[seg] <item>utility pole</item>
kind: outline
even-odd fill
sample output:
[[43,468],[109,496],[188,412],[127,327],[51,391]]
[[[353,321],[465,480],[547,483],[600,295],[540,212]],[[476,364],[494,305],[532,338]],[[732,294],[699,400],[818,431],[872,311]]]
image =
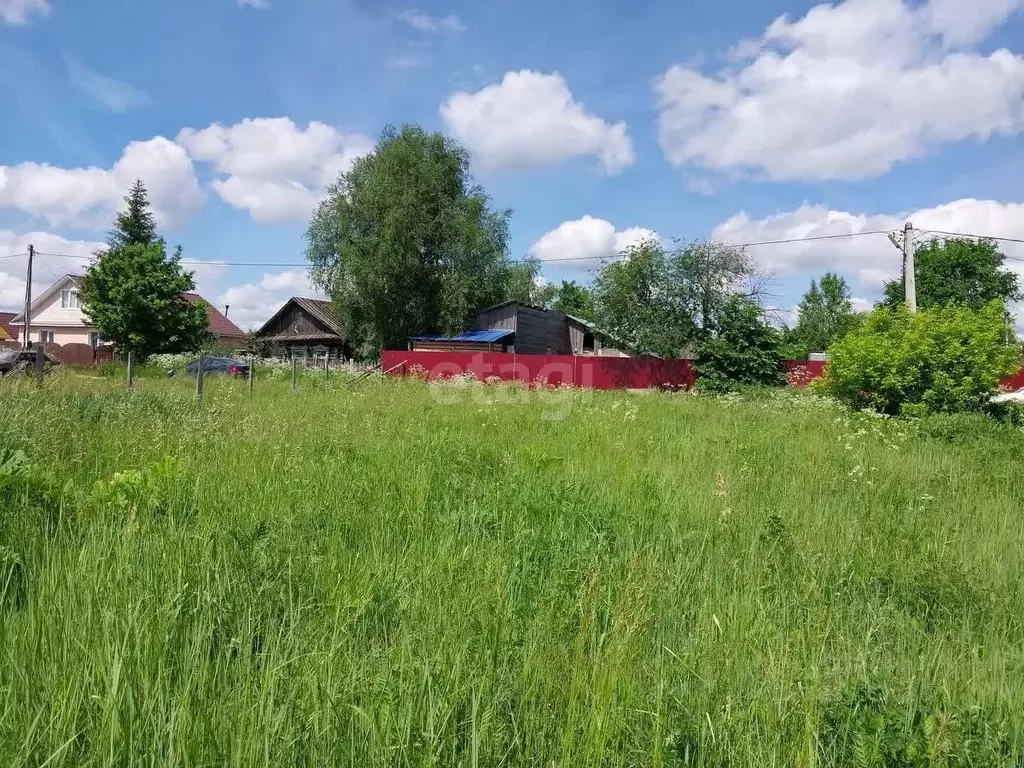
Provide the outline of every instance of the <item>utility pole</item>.
[[916,283],[915,246],[913,237],[914,231],[912,223],[908,222],[905,227],[903,242],[906,268],[905,283],[905,300],[910,314],[916,314],[917,310]]
[[32,280],[33,264],[35,253],[34,246],[30,244],[28,247],[28,256],[26,276],[26,284],[24,314],[24,328],[22,344],[23,350],[28,350],[30,343],[29,339],[30,335],[31,315],[32,285]]
[[914,240],[914,229],[912,223],[909,222],[905,225],[902,244],[893,233],[889,235],[889,240],[903,253],[904,259],[903,266],[905,290],[905,301],[909,314],[917,314],[915,247]]

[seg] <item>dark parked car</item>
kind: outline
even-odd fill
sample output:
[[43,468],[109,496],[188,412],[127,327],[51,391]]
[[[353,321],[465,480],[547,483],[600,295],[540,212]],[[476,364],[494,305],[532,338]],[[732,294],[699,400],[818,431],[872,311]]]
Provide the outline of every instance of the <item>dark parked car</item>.
[[[31,372],[34,370],[35,362],[35,352],[22,350],[0,349],[0,376],[4,376],[12,373]],[[48,370],[54,366],[52,359],[47,358],[45,362],[45,369]]]
[[[247,377],[249,373],[249,365],[244,362],[229,358],[211,357],[202,357],[204,376],[217,373],[225,373],[234,376]],[[199,360],[197,359],[187,365],[185,369],[186,373],[193,375],[197,374],[199,367]]]

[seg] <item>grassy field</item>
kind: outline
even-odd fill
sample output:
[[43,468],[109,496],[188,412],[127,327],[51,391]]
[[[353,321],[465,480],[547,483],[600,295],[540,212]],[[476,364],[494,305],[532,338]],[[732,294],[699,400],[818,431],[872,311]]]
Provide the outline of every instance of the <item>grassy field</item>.
[[104,379],[68,376],[44,386],[0,381],[0,766],[757,766],[1017,766],[1024,752],[1023,433],[963,418],[901,423],[852,413],[812,397],[781,393],[756,399],[571,392],[531,395],[505,388],[460,389],[400,381],[345,388],[309,379],[293,394],[286,381],[262,383],[251,398],[242,382],[209,381],[204,405],[195,405],[186,381],[142,380],[131,395]]

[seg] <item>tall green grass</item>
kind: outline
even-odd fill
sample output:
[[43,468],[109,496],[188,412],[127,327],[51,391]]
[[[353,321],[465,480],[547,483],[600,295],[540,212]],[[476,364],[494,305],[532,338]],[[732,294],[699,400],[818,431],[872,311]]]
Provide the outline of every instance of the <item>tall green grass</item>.
[[566,392],[534,396],[507,389],[442,390],[410,381],[346,385],[307,378],[294,394],[287,382],[260,382],[251,398],[243,382],[210,379],[202,407],[194,403],[188,380],[140,381],[132,394],[101,378],[69,377],[45,384],[0,383],[0,766],[1016,766],[1024,753],[1024,599],[1021,570],[1024,512],[1021,433],[971,421],[925,427],[850,413],[810,397],[723,398]]

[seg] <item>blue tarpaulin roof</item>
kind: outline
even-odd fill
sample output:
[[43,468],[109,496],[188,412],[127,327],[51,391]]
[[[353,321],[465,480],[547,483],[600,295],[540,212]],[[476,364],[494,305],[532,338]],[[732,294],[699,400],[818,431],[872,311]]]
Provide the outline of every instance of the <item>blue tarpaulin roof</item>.
[[460,342],[473,342],[482,343],[497,342],[513,334],[513,331],[500,329],[496,330],[477,330],[469,331],[457,336],[427,335],[412,337],[414,341],[437,341]]

